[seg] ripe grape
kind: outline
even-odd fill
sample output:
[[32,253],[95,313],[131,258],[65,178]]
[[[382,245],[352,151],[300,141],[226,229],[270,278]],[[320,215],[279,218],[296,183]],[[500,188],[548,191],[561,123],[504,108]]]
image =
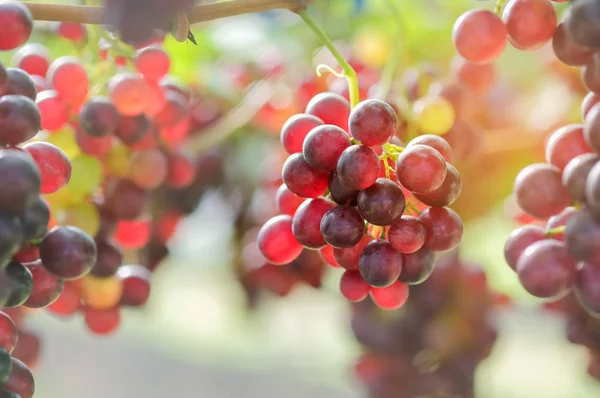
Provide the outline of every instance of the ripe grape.
[[116,246],[112,240],[96,238],[95,242],[97,250],[97,256],[96,261],[90,273],[92,275],[99,277],[109,277],[114,275],[122,264],[123,257],[120,249]]
[[366,245],[360,255],[358,263],[358,268],[365,282],[372,286],[381,288],[389,286],[396,282],[402,270],[402,257],[401,253],[395,250],[389,242],[382,240],[373,240]]
[[168,168],[167,183],[170,187],[177,188],[185,188],[192,184],[196,175],[196,165],[189,157],[182,153],[172,153],[168,159]]
[[110,309],[100,310],[89,307],[84,307],[84,318],[87,328],[92,332],[99,335],[106,335],[116,330],[120,323],[120,308],[116,306]]
[[298,114],[289,118],[285,123],[282,128],[280,137],[281,143],[289,154],[301,152],[305,138],[311,130],[323,124],[323,121],[314,115],[306,114]]
[[69,118],[69,114],[67,106],[59,97],[57,92],[53,90],[44,90],[37,97],[36,102],[41,118],[41,128],[51,132],[57,131],[64,127],[67,123]]
[[25,5],[18,2],[2,2],[0,5],[0,26],[2,26],[2,33],[0,36],[0,51],[12,50],[24,44],[29,38],[32,32],[33,26],[33,18],[31,13]]
[[570,66],[582,66],[590,62],[593,54],[593,50],[587,47],[578,44],[570,37],[565,23],[560,23],[556,28],[552,40],[553,52],[560,61]]
[[587,181],[585,187],[585,201],[588,205],[591,211],[596,215],[600,215],[600,166],[598,163],[592,167],[588,175]]
[[539,48],[549,41],[552,37],[557,24],[557,15],[552,3],[548,0],[511,0],[505,8],[502,17],[507,29],[508,39],[515,48],[522,50],[533,50]]
[[9,378],[2,386],[3,387],[18,394],[22,398],[32,398],[35,391],[35,383],[33,375],[27,366],[20,360],[15,357],[11,358],[12,364],[12,369]]
[[302,149],[303,156],[309,165],[318,170],[331,172],[335,170],[340,156],[343,151],[350,146],[350,141],[345,131],[336,126],[326,124],[312,129],[305,138]]
[[17,145],[34,137],[41,128],[41,118],[39,110],[31,99],[21,95],[5,95],[0,98],[0,142],[4,144],[13,145]]
[[423,194],[414,193],[414,197],[426,205],[434,207],[441,207],[448,206],[456,200],[460,194],[462,187],[462,183],[460,175],[457,169],[449,163],[446,163],[447,172],[443,183],[437,188]]
[[82,129],[78,128],[76,132],[76,141],[81,151],[82,152],[88,155],[99,157],[101,158],[107,155],[110,151],[112,143],[112,136],[99,137],[95,137],[88,134]]
[[581,109],[582,117],[585,120],[589,112],[593,106],[600,102],[600,96],[597,94],[592,92],[588,92],[582,101],[581,105]]
[[426,96],[420,98],[413,103],[413,113],[416,124],[421,133],[426,134],[443,135],[449,131],[455,123],[456,115],[453,107],[444,97]]
[[0,213],[0,267],[5,266],[11,258],[19,249],[19,247],[24,238],[22,225],[18,217],[4,213]]
[[35,162],[39,171],[41,179],[41,188],[40,192],[45,194],[55,192],[67,185],[71,177],[71,164],[65,153],[58,147],[49,143],[43,142],[33,142],[24,146],[23,149],[29,153]]
[[386,226],[391,224],[396,219],[401,216],[405,208],[406,200],[401,188],[397,184],[386,178],[378,178],[376,182],[366,189],[359,192],[357,201],[360,213],[370,224],[381,226]]
[[150,295],[151,286],[150,285],[151,273],[147,268],[136,265],[126,265],[118,268],[117,277],[122,281],[123,289],[121,300],[121,304],[136,307],[144,305],[147,301]]
[[411,146],[407,146],[405,150],[400,153],[396,163],[396,173],[401,184],[407,189],[412,192],[425,193],[433,190],[441,186],[445,179],[447,172],[446,163],[441,154],[432,147],[424,145],[415,145]]
[[340,180],[335,172],[331,173],[329,177],[328,188],[332,198],[335,202],[341,205],[357,206],[357,199],[359,191],[350,189],[345,186]]
[[578,0],[571,5],[569,15],[566,21],[567,32],[577,45],[593,48],[598,48],[600,41],[600,27],[597,20],[600,18],[600,4],[594,0]]
[[369,242],[373,240],[372,236],[368,234],[364,234],[361,239],[357,244],[350,248],[334,248],[333,252],[335,260],[339,265],[347,270],[357,270],[358,268],[359,258],[363,250]]
[[40,175],[32,158],[24,152],[4,149],[0,151],[0,175],[4,176],[0,180],[0,207],[3,211],[15,214],[21,214],[24,210],[38,199],[41,185]]
[[120,114],[126,116],[135,116],[145,112],[148,107],[151,96],[150,87],[141,74],[131,73],[127,72],[118,74],[111,78],[109,82],[109,96]]
[[282,179],[290,191],[299,196],[305,198],[315,198],[321,195],[326,191],[328,183],[328,173],[317,170],[308,164],[301,153],[295,153],[288,158],[285,162],[282,169]]
[[414,285],[422,283],[430,277],[434,270],[435,266],[434,260],[436,256],[432,250],[425,248],[421,248],[416,251],[409,253],[402,253],[403,263],[402,271],[399,278],[399,281],[409,284]]
[[56,27],[56,32],[58,36],[68,39],[76,43],[80,44],[84,44],[87,40],[88,33],[85,25],[79,23],[69,22],[59,22]]
[[16,345],[18,337],[17,329],[13,320],[4,312],[0,312],[0,346],[5,350],[10,353],[13,351]]
[[166,179],[168,174],[168,161],[163,152],[157,149],[151,149],[144,151],[135,151],[131,158],[128,178],[141,188],[151,190],[156,188],[162,184]]
[[23,229],[24,239],[28,241],[40,239],[44,236],[47,231],[47,227],[50,220],[50,210],[47,204],[43,198],[39,197],[37,200],[26,208],[21,216],[21,221]]
[[17,307],[23,304],[29,297],[32,291],[33,281],[32,273],[25,267],[21,264],[13,261],[8,264],[5,269],[5,272],[12,284],[10,294],[5,306],[9,308]]
[[583,125],[579,124],[572,124],[560,128],[551,135],[546,144],[546,162],[558,167],[562,172],[570,160],[579,155],[586,153],[592,152],[592,150],[585,141],[583,133]]
[[278,207],[279,212],[283,214],[287,214],[293,216],[298,208],[304,201],[304,199],[296,195],[289,190],[285,184],[282,184],[278,189],[276,193],[276,200]]
[[566,225],[565,236],[565,240],[570,254],[576,259],[596,266],[600,265],[600,246],[597,245],[600,238],[600,225],[594,218],[589,209],[582,209],[570,218]]
[[581,68],[581,78],[585,86],[588,90],[593,92],[600,93],[600,55],[597,53],[595,53],[587,64]]
[[388,142],[395,134],[398,123],[398,119],[394,110],[390,105],[385,102],[375,99],[370,99],[363,101],[353,108],[348,122],[350,132],[355,139],[365,146],[369,146],[382,145]]
[[154,127],[150,119],[144,114],[133,116],[120,116],[115,132],[115,135],[125,144],[130,146],[141,142],[145,137],[154,133],[153,129]]
[[371,288],[370,294],[374,302],[382,309],[391,310],[397,309],[403,306],[407,301],[409,294],[409,290],[408,285],[399,281],[397,281],[389,286],[382,288]]
[[81,292],[82,300],[88,308],[92,308],[98,310],[108,310],[118,305],[122,296],[123,286],[121,279],[116,277],[98,278],[92,276],[88,276],[82,280],[81,287]]
[[314,115],[324,123],[334,125],[348,131],[348,122],[351,110],[349,102],[345,98],[338,94],[332,93],[320,93],[313,97],[306,106],[305,112],[308,114]]
[[554,166],[546,164],[538,163],[527,166],[516,177],[514,188],[517,202],[520,208],[532,216],[541,219],[545,219],[558,213],[571,204],[572,200],[568,193],[562,184],[560,170]]
[[97,253],[95,244],[92,238],[78,228],[69,226],[56,227],[49,231],[43,239],[40,245],[40,256],[43,264],[49,271],[56,275],[66,279],[77,279],[87,274],[95,264]]
[[23,265],[32,273],[33,283],[31,293],[23,305],[29,308],[44,308],[56,301],[63,291],[64,289],[64,280],[49,272],[44,266],[40,260],[34,262],[25,264]]
[[296,238],[304,247],[312,249],[319,249],[327,244],[321,232],[321,223],[324,216],[329,210],[335,207],[335,203],[325,198],[315,198],[307,200],[301,204],[294,215],[292,226],[293,233]]
[[549,239],[539,241],[532,243],[521,255],[517,264],[516,270],[523,287],[531,294],[537,297],[544,298],[560,297],[570,290],[574,280],[576,268],[576,262],[568,253],[564,243]]
[[401,217],[394,220],[391,225],[387,233],[387,237],[390,243],[394,248],[402,253],[413,253],[419,250],[424,245],[426,237],[426,232],[425,228],[419,219],[415,217],[407,215]]
[[348,301],[355,302],[359,302],[365,299],[369,294],[371,288],[363,279],[358,271],[345,271],[342,275],[340,282],[340,290],[342,294]]
[[334,248],[349,248],[359,243],[364,234],[365,228],[364,220],[356,208],[348,206],[336,206],[326,212],[321,221],[320,228],[321,233],[325,241]]
[[141,215],[149,199],[147,192],[130,181],[123,179],[119,179],[110,182],[105,189],[106,208],[111,215],[120,219],[135,219]]
[[166,128],[173,127],[182,122],[187,115],[188,107],[187,109],[188,101],[183,95],[176,92],[169,91],[164,94],[165,102],[163,108],[156,114],[154,116],[153,120],[159,128]]
[[453,28],[452,37],[455,46],[459,54],[466,59],[472,62],[479,63],[488,63],[494,60],[501,55],[506,46],[507,36],[507,29],[501,18],[492,12],[487,10],[469,10],[460,16],[455,23]]
[[40,44],[27,44],[20,48],[14,55],[12,59],[12,65],[26,72],[30,75],[34,75],[42,77],[45,77],[51,61],[51,56],[48,48]]
[[577,272],[575,279],[575,291],[578,299],[584,308],[588,311],[594,314],[600,314],[600,268],[584,263]]
[[47,73],[47,81],[52,87],[67,104],[75,106],[82,104],[88,94],[89,88],[89,79],[85,69],[78,58],[70,56],[64,56],[53,61]]
[[513,270],[515,270],[519,259],[524,251],[535,242],[546,239],[546,235],[544,229],[535,225],[527,225],[513,230],[505,242],[504,251],[504,256],[507,263]]
[[88,134],[95,137],[103,137],[113,133],[119,123],[119,115],[116,108],[109,98],[99,96],[94,96],[87,101],[82,108],[79,114],[79,119],[80,127]]
[[149,241],[151,237],[151,230],[152,226],[150,220],[144,217],[140,219],[134,220],[121,220],[117,223],[114,235],[115,238],[122,247],[126,249],[139,249],[145,246]]
[[575,157],[569,162],[563,171],[562,178],[562,182],[574,201],[581,203],[585,203],[585,188],[588,177],[592,168],[597,164],[600,159],[600,156],[594,153],[587,153]]
[[137,51],[135,58],[135,65],[138,72],[142,74],[144,78],[150,81],[158,81],[168,74],[171,64],[169,56],[162,48],[155,46],[149,46]]
[[58,299],[48,306],[48,310],[55,314],[64,316],[68,316],[72,315],[77,312],[80,308],[81,302],[80,290],[79,285],[74,282],[66,281],[64,284],[64,288]]
[[353,145],[342,152],[337,165],[336,172],[338,180],[347,188],[353,190],[362,190],[367,188],[377,181],[381,165],[377,154],[369,147],[361,145]]
[[424,145],[429,146],[433,148],[438,151],[447,162],[453,162],[453,154],[452,149],[449,143],[443,138],[437,135],[429,134],[425,134],[417,137],[413,139],[408,143],[407,148],[416,145]]
[[292,217],[288,215],[280,215],[269,219],[261,228],[256,239],[259,249],[268,262],[277,265],[281,265],[289,263],[294,260],[299,256],[303,249],[302,245],[297,240],[292,230]]
[[429,208],[425,210],[419,215],[419,219],[425,228],[427,237],[424,246],[434,251],[446,251],[451,250],[458,246],[462,238],[463,230],[463,225],[461,220],[457,213],[450,209],[445,207],[439,208]]
[[596,105],[592,106],[585,118],[583,135],[586,141],[589,145],[591,147],[598,152],[600,149],[600,105]]
[[35,83],[30,75],[26,72],[17,68],[7,68],[6,71],[7,77],[4,90],[4,95],[21,95],[29,98],[34,101],[37,99],[37,91]]

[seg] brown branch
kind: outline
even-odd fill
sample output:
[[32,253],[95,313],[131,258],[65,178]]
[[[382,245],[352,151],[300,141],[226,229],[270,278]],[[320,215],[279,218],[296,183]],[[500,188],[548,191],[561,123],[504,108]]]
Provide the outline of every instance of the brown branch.
[[[231,1],[195,5],[190,11],[188,15],[190,24],[202,22],[249,13],[253,13],[262,12],[274,9],[283,9],[295,12],[304,9],[309,1],[307,0],[229,0]],[[29,2],[23,2],[30,10],[33,16],[34,20],[47,21],[73,22],[87,24],[101,24],[102,11],[102,7],[53,4]]]

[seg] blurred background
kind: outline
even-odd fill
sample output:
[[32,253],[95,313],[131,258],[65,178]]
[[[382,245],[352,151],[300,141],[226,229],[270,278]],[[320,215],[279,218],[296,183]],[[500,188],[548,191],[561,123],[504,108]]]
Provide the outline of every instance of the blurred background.
[[[251,213],[257,221],[270,217],[274,191],[265,181],[277,180],[282,161],[278,133],[289,116],[301,112],[310,96],[327,89],[344,93],[345,82],[326,72],[319,79],[314,71],[317,64],[337,65],[300,18],[286,11],[273,11],[224,19],[192,27],[198,46],[166,38],[164,46],[171,56],[171,74],[189,84],[198,95],[193,117],[196,123],[190,146],[197,158],[207,160],[210,167],[199,167],[200,186],[187,202],[188,216],[181,220],[167,244],[169,255],[161,260],[153,276],[151,297],[145,308],[124,311],[120,329],[110,336],[97,337],[85,330],[80,319],[64,319],[45,312],[26,318],[27,328],[41,337],[41,355],[35,368],[38,398],[76,397],[207,397],[215,398],[310,397],[347,398],[367,396],[384,397],[365,387],[365,373],[355,366],[370,343],[357,332],[356,318],[364,308],[354,308],[338,293],[340,270],[329,266],[316,284],[271,282],[258,286],[241,277],[239,212]],[[581,122],[579,104],[585,92],[579,80],[579,71],[556,62],[549,45],[527,54],[508,47],[494,69],[495,74],[488,88],[472,96],[469,119],[478,122],[475,135],[450,137],[463,180],[463,193],[453,207],[465,221],[465,235],[460,248],[460,263],[485,272],[485,280],[494,298],[482,314],[497,334],[488,357],[478,363],[472,377],[475,398],[586,398],[600,395],[600,383],[587,374],[587,350],[567,341],[563,319],[524,292],[503,257],[504,240],[521,219],[510,197],[515,176],[524,165],[543,160],[545,137],[562,124]],[[471,8],[493,9],[493,1],[443,0],[317,0],[309,12],[357,67],[363,99],[389,84],[393,93],[404,87],[416,98],[427,93],[431,85],[446,83],[456,61],[450,33],[457,16]],[[87,50],[52,34],[52,25],[40,24],[33,40],[49,46],[53,56],[75,54],[86,60]],[[263,105],[247,111],[232,129],[218,123],[239,102]],[[459,293],[465,302],[481,302],[482,293],[466,284]],[[259,96],[243,100],[260,79],[267,79],[267,87]],[[399,332],[392,336],[412,346],[421,344]],[[446,308],[442,298],[443,314],[461,318],[461,310]],[[423,298],[436,293],[434,283],[423,291]],[[440,328],[439,339],[449,338],[450,333]],[[477,333],[478,327],[470,325],[465,334]],[[470,397],[468,392],[441,397]],[[559,13],[566,3],[557,3]]]

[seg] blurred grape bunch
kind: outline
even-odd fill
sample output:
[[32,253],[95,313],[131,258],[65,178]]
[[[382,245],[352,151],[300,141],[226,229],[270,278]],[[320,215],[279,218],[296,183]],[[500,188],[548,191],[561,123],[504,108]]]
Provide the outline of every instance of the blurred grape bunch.
[[184,14],[190,9],[193,4],[193,0],[104,0],[104,14],[103,18],[106,24],[112,27],[116,30],[123,41],[132,44],[136,44],[145,42],[151,39],[155,30],[170,31],[174,30],[174,24],[179,23],[178,17]]

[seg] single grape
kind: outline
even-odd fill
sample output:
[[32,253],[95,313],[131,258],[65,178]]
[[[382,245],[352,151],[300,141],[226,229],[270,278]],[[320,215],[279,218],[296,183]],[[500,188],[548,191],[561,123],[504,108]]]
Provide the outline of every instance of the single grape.
[[370,223],[374,225],[383,226],[391,225],[394,220],[401,216],[405,209],[406,200],[401,188],[395,183],[390,180],[383,178],[379,178],[376,182],[366,189],[359,192],[357,201],[360,214]]
[[358,270],[359,259],[362,252],[366,245],[374,239],[370,234],[364,234],[361,239],[357,244],[352,247],[348,248],[334,248],[333,252],[335,260],[339,265],[347,270]]
[[421,248],[414,252],[402,254],[403,264],[402,271],[399,278],[399,281],[413,285],[419,284],[425,282],[430,277],[434,270],[435,266],[434,260],[436,256],[432,250],[425,248]]
[[594,218],[589,209],[582,209],[571,217],[567,223],[565,233],[565,239],[568,251],[577,260],[588,263],[595,266],[600,266],[600,247],[597,243],[600,238],[600,224]]
[[99,137],[95,137],[88,134],[80,127],[76,130],[76,141],[82,153],[93,156],[101,158],[106,156],[110,151],[112,144],[112,136]]
[[407,215],[394,219],[387,232],[387,237],[391,245],[397,250],[404,254],[413,253],[419,250],[424,245],[426,238],[426,232],[425,228],[419,219],[415,217]]
[[532,216],[541,219],[545,219],[558,213],[571,204],[572,199],[562,184],[560,170],[554,166],[546,164],[538,163],[530,165],[525,168],[517,175],[514,186],[514,190],[517,202],[520,208]]
[[48,205],[41,196],[37,200],[26,208],[20,218],[23,230],[24,238],[25,240],[30,241],[42,238],[47,231],[47,227],[50,220],[50,210]]
[[446,207],[430,208],[425,210],[419,215],[419,219],[425,228],[427,237],[424,246],[434,251],[446,251],[451,250],[458,246],[462,238],[463,232],[463,225],[461,220],[457,213]]
[[18,336],[17,329],[13,320],[4,312],[0,312],[0,346],[5,350],[10,353],[13,351],[17,343]]
[[4,91],[4,95],[21,95],[27,97],[32,100],[35,101],[37,97],[37,91],[35,83],[30,75],[26,72],[17,68],[9,68],[6,68],[7,79]]
[[414,193],[414,197],[424,204],[434,207],[441,207],[448,206],[453,203],[458,197],[462,189],[462,183],[460,175],[457,169],[452,164],[446,163],[447,173],[443,183],[438,188],[423,194]]
[[366,245],[359,257],[358,268],[364,280],[371,286],[380,288],[389,286],[396,282],[402,270],[402,257],[401,253],[395,250],[389,242],[382,240],[374,240]]
[[326,245],[318,251],[321,258],[325,263],[331,266],[336,268],[340,268],[341,267],[336,260],[334,254],[334,249],[331,245]]
[[455,23],[453,28],[452,37],[455,46],[459,54],[466,59],[472,62],[479,63],[488,63],[494,60],[500,56],[506,47],[507,35],[507,30],[501,18],[492,12],[487,10],[469,10],[460,16]]
[[600,156],[594,153],[587,153],[575,157],[569,162],[563,171],[562,178],[562,182],[565,187],[574,201],[581,203],[585,203],[585,188],[587,180],[591,170],[600,160]]
[[26,72],[30,75],[34,75],[42,77],[45,77],[51,61],[51,55],[49,50],[46,46],[35,43],[27,44],[22,47],[13,55],[12,62],[13,66]]
[[552,40],[552,45],[554,53],[560,61],[570,66],[582,66],[590,62],[594,51],[590,48],[578,44],[570,37],[565,23],[560,23],[556,28]]
[[359,243],[365,231],[365,223],[359,212],[355,207],[345,206],[336,206],[326,212],[321,221],[320,228],[321,233],[325,241],[334,248],[349,248]]
[[75,282],[66,281],[64,284],[64,288],[60,296],[51,304],[47,308],[51,313],[63,316],[69,316],[75,314],[81,308],[81,298],[79,285]]
[[155,114],[153,119],[156,125],[160,128],[165,128],[174,127],[184,120],[187,115],[188,109],[188,100],[181,94],[171,91],[167,91],[164,95],[165,103],[162,109],[156,114]]
[[114,275],[122,264],[123,256],[121,251],[112,240],[95,238],[95,242],[97,250],[97,256],[96,261],[90,273],[92,275],[99,277],[109,277]]
[[579,155],[592,152],[592,150],[585,141],[583,132],[585,127],[580,124],[572,124],[560,128],[551,134],[546,144],[546,162],[558,167],[562,172],[569,161]]
[[596,216],[600,216],[600,166],[597,162],[591,169],[588,175],[585,187],[585,201],[591,210]]
[[408,285],[399,281],[395,281],[392,285],[382,288],[372,288],[370,294],[376,305],[383,309],[390,310],[394,310],[403,306],[407,301],[409,294],[409,290]]
[[594,314],[600,313],[600,268],[592,266],[584,262],[577,272],[575,278],[575,292],[579,301],[586,310]]
[[388,103],[375,99],[369,99],[359,103],[357,106],[352,109],[348,123],[350,132],[354,138],[364,145],[369,146],[382,145],[388,142],[395,134],[398,123],[398,119],[394,110]]
[[41,119],[41,128],[47,131],[52,132],[57,131],[64,127],[67,123],[69,118],[69,114],[67,106],[59,97],[57,92],[53,90],[47,90],[42,92],[37,96],[36,103],[40,113]]
[[280,265],[289,263],[298,257],[303,249],[302,245],[297,240],[292,230],[292,217],[288,215],[281,215],[272,218],[261,227],[256,240],[259,248],[261,252],[268,262],[276,265]]
[[311,130],[319,126],[323,125],[323,121],[314,115],[306,114],[298,114],[289,118],[283,126],[282,128],[280,137],[281,143],[289,154],[301,152],[305,138]]
[[44,142],[33,142],[24,146],[23,149],[31,155],[37,166],[41,177],[41,193],[52,193],[57,191],[67,185],[71,177],[71,164],[65,153],[59,148],[52,144]]
[[92,332],[99,335],[105,335],[114,332],[120,324],[120,308],[116,307],[105,310],[99,310],[88,307],[84,307],[84,318],[87,328]]
[[151,278],[151,273],[147,268],[137,265],[126,265],[119,268],[117,272],[117,277],[122,281],[123,287],[123,291],[121,299],[121,304],[129,306],[139,307],[146,303],[150,295],[151,288],[150,284]]
[[522,50],[533,50],[541,47],[551,39],[554,33],[557,23],[557,14],[550,0],[511,0],[504,9],[502,17],[506,27],[509,41],[515,48]]
[[15,214],[22,214],[25,209],[36,201],[39,197],[41,182],[40,175],[32,157],[24,152],[5,149],[0,150],[0,173],[3,177],[0,181],[0,207],[3,211]]
[[154,133],[154,127],[150,119],[144,114],[133,116],[121,116],[119,119],[118,124],[115,130],[115,134],[124,144],[129,145],[140,143],[145,137]]
[[168,173],[168,162],[167,158],[163,152],[157,149],[151,149],[144,151],[135,151],[131,157],[129,173],[128,178],[141,188],[149,190],[155,189],[161,185],[166,180]]
[[150,87],[141,74],[131,73],[127,72],[118,74],[111,78],[108,89],[110,98],[120,114],[126,116],[136,116],[146,111],[151,97]]
[[338,127],[333,125],[322,125],[311,130],[304,140],[302,152],[306,162],[314,168],[318,170],[330,172],[335,170],[340,156],[343,151],[350,146],[350,141],[345,131]]
[[122,280],[114,276],[106,278],[97,278],[92,276],[88,276],[82,279],[81,288],[81,292],[82,300],[87,307],[97,310],[108,310],[118,305],[122,296],[123,290]]
[[102,96],[94,96],[87,101],[82,108],[79,114],[80,127],[88,134],[95,137],[103,137],[113,133],[119,124],[119,118],[120,116],[116,108],[110,99]]
[[417,137],[413,139],[408,143],[407,148],[416,145],[425,145],[431,147],[439,152],[446,161],[447,162],[453,162],[453,154],[452,149],[449,143],[443,138],[437,135],[429,134],[425,134]]
[[67,104],[75,106],[81,105],[87,97],[89,90],[89,79],[86,71],[80,60],[75,57],[69,56],[64,56],[53,61],[47,73],[47,81],[52,87]]
[[577,213],[577,209],[574,207],[567,207],[560,213],[556,215],[549,218],[546,227],[549,237],[556,240],[563,241],[565,240],[564,232],[557,233],[556,229],[561,227],[565,227],[568,221],[573,215]]
[[340,180],[335,172],[331,173],[329,177],[328,188],[332,198],[335,202],[341,205],[357,206],[357,199],[359,191],[350,189],[345,186]]
[[32,398],[35,391],[35,384],[33,375],[27,366],[21,361],[13,357],[11,360],[12,362],[12,369],[9,377],[2,387],[17,393],[22,398]]
[[353,145],[342,152],[337,165],[336,172],[338,180],[347,188],[353,190],[363,190],[374,184],[378,177],[381,165],[377,154],[369,147],[361,145]]
[[511,232],[505,243],[504,250],[504,256],[507,263],[513,270],[516,269],[518,261],[524,251],[535,242],[542,240],[547,239],[544,229],[536,225],[527,225],[518,228]]
[[[481,64],[470,62],[460,57],[453,58],[451,65],[451,69],[454,73],[459,84],[464,87],[469,91],[473,93],[482,95],[490,91],[496,79],[496,72],[493,64]],[[460,112],[454,112],[457,114]]]
[[574,281],[576,266],[576,261],[570,256],[564,243],[549,239],[535,242],[528,247],[521,255],[517,264],[516,270],[523,287],[531,294],[537,297],[544,298],[560,297],[570,290]]
[[21,264],[13,261],[8,264],[5,269],[6,274],[12,283],[12,287],[10,295],[6,304],[6,307],[11,308],[20,306],[28,299],[32,291],[33,283],[33,277],[31,272]]
[[2,32],[0,35],[0,50],[3,51],[13,50],[22,45],[29,39],[33,29],[33,18],[31,13],[28,8],[24,4],[17,2],[2,2],[0,5],[0,26],[2,26]]
[[64,280],[61,278],[54,275],[47,270],[40,260],[34,262],[25,264],[23,265],[31,272],[33,279],[33,283],[31,293],[23,305],[28,308],[44,308],[55,302],[62,293],[64,289]]
[[8,264],[11,258],[19,249],[24,237],[23,234],[23,227],[18,217],[4,213],[0,213],[0,268]]
[[338,94],[330,93],[320,93],[313,97],[306,106],[306,113],[316,116],[319,119],[324,123],[334,125],[348,131],[348,121],[351,109],[349,102],[345,98]]
[[363,279],[358,271],[345,271],[340,279],[340,290],[342,294],[348,301],[355,302],[359,302],[364,300],[369,294],[371,288]]
[[40,244],[40,254],[42,262],[49,271],[56,275],[66,279],[77,279],[87,274],[95,264],[97,255],[96,247],[93,239],[84,232],[76,227],[66,226],[61,226],[54,228],[47,233]]
[[281,214],[287,214],[293,216],[298,208],[304,201],[304,199],[296,195],[289,190],[285,184],[282,184],[278,189],[276,193],[276,199],[278,210]]
[[456,115],[454,109],[450,103],[443,97],[426,96],[420,98],[413,103],[413,113],[416,125],[420,131],[424,134],[445,135],[452,127],[456,120]]
[[299,206],[293,218],[292,229],[293,233],[296,238],[304,247],[312,249],[319,249],[327,244],[321,232],[321,223],[324,216],[327,212],[335,207],[335,203],[325,198],[316,198],[307,200]]
[[136,220],[121,220],[117,223],[114,236],[118,243],[125,249],[140,249],[147,245],[151,237],[152,231],[151,232],[152,226],[150,220],[144,217]]
[[39,111],[35,104],[31,99],[21,95],[5,95],[0,98],[0,143],[11,145],[16,145],[26,141],[32,138],[37,134],[41,127],[41,116]]
[[282,175],[283,181],[291,192],[301,197],[308,198],[315,198],[321,195],[326,191],[328,183],[328,173],[317,170],[308,164],[301,153],[295,153],[288,158],[284,164],[282,170]]
[[142,74],[145,79],[152,81],[158,81],[168,74],[171,64],[169,56],[162,48],[155,46],[149,46],[137,51],[135,57],[135,65],[138,72]]
[[600,17],[600,4],[593,0],[580,0],[573,2],[570,8],[569,16],[566,21],[567,32],[577,45],[593,48],[597,48],[600,41],[600,26],[597,24]]
[[597,105],[592,106],[585,118],[584,125],[584,138],[591,148],[593,148],[596,152],[600,151],[600,104],[595,104]]
[[189,186],[193,183],[196,176],[196,166],[195,162],[183,153],[177,152],[171,154],[168,158],[168,172],[166,181],[169,186],[175,188],[184,188]]
[[149,197],[147,192],[128,180],[122,179],[118,179],[108,183],[105,190],[105,205],[107,212],[116,218],[123,219],[135,219],[140,216],[148,203]]
[[82,24],[73,22],[61,22],[56,25],[56,34],[59,36],[78,44],[83,44],[87,41],[88,35],[86,26]]
[[447,171],[446,163],[441,154],[433,148],[425,145],[414,145],[408,147],[399,154],[396,164],[396,173],[401,184],[411,192],[424,193],[431,191],[441,186],[446,177]]

